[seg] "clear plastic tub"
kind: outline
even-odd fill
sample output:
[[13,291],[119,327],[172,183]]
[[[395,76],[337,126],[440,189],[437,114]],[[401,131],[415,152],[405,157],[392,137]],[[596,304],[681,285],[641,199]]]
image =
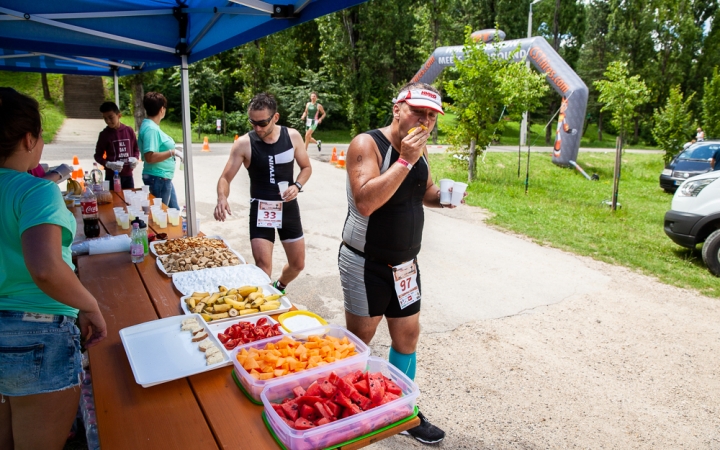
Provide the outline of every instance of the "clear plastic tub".
[[418,386],[405,375],[387,361],[376,357],[368,357],[363,371],[380,372],[398,385],[402,391],[402,396],[394,401],[346,418],[307,430],[296,430],[289,427],[278,415],[270,403],[279,403],[287,397],[294,397],[292,389],[300,385],[306,390],[311,383],[321,377],[328,376],[333,370],[340,377],[357,370],[355,364],[332,367],[324,366],[322,372],[304,372],[287,379],[282,378],[268,383],[261,394],[265,414],[272,429],[284,446],[290,450],[305,450],[325,448],[347,441],[385,427],[413,414],[419,391]]
[[297,341],[306,341],[308,336],[315,335],[329,335],[338,338],[346,337],[354,344],[357,355],[325,365],[270,380],[257,380],[248,373],[237,360],[237,354],[243,349],[248,350],[252,348],[262,349],[269,343],[280,341],[285,336],[278,336],[255,343],[249,343],[235,348],[231,355],[237,377],[245,391],[252,401],[258,404],[261,402],[260,395],[266,384],[275,380],[298,376],[299,374],[323,372],[339,365],[354,364],[352,371],[362,369],[366,360],[370,353],[369,348],[356,336],[343,327],[332,325],[328,325],[319,328],[311,329],[285,335]]

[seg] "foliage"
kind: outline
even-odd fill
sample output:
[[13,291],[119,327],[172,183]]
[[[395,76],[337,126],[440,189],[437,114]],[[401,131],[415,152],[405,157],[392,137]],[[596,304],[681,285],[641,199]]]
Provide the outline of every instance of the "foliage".
[[[595,152],[580,153],[582,160],[578,162],[588,173],[599,173],[599,181],[589,182],[572,169],[563,170],[552,164],[550,157],[532,154],[529,191],[525,193],[523,180],[518,180],[516,174],[517,156],[510,153],[490,152],[486,156],[484,169],[478,174],[478,180],[468,186],[467,204],[488,209],[490,217],[487,221],[494,226],[527,236],[534,241],[609,263],[623,265],[672,285],[699,290],[705,295],[720,297],[720,285],[703,264],[700,249],[691,250],[677,246],[664,234],[662,218],[669,208],[671,197],[662,192],[658,184],[658,175],[664,167],[657,155],[628,153],[623,156],[624,162],[623,181],[626,186],[621,209],[614,212],[602,204],[612,186],[614,154]],[[445,154],[430,154],[430,161],[434,178],[462,179],[464,168],[454,168],[451,162],[454,158]]]
[[[457,115],[457,122],[453,128],[446,130],[453,150],[457,153],[468,154],[467,145],[474,141],[483,152],[492,141],[500,139],[505,123],[501,117],[507,108],[517,118],[525,110],[531,111],[539,105],[539,100],[548,88],[542,75],[533,72],[524,64],[512,62],[512,55],[506,59],[486,54],[486,44],[474,42],[471,36],[471,30],[468,26],[466,36],[462,59],[455,58],[455,71],[459,75],[457,80],[449,81],[446,85],[446,89],[454,101],[453,105],[448,105],[448,110]],[[469,180],[474,176],[474,156],[470,154]]]
[[10,87],[37,100],[39,104],[42,117],[43,134],[43,138],[46,143],[51,142],[62,125],[64,118],[64,108],[62,75],[54,74],[48,74],[48,84],[50,89],[51,97],[50,102],[44,99],[41,81],[41,77],[40,73],[18,72],[0,71],[0,86],[6,87]]
[[216,120],[222,118],[222,114],[218,111],[214,105],[209,106],[204,103],[196,110],[195,119],[192,125],[194,130],[198,133],[198,139],[200,139],[201,135],[214,134],[216,133]]
[[318,101],[323,107],[327,114],[323,122],[323,128],[327,128],[327,124],[332,124],[331,118],[336,117],[342,122],[342,118],[338,112],[341,108],[341,98],[337,91],[337,84],[328,77],[325,70],[321,69],[315,72],[307,68],[300,79],[300,85],[289,86],[278,83],[273,83],[269,90],[276,96],[279,101],[278,109],[280,113],[282,123],[304,132],[305,124],[300,119],[304,111],[306,104],[310,99],[310,92],[316,92],[318,96]]
[[649,100],[650,92],[638,75],[629,76],[626,62],[620,61],[610,63],[605,74],[606,79],[595,81],[595,86],[600,92],[599,101],[604,104],[601,111],[611,111],[612,115],[611,123],[618,129],[622,144],[625,139],[628,128],[636,114],[636,108]]
[[720,137],[720,77],[718,73],[718,66],[713,69],[712,77],[709,81],[705,78],[704,85],[704,93],[702,103],[702,110],[703,128],[707,137]]
[[654,127],[652,130],[653,135],[661,148],[665,151],[664,160],[667,164],[682,148],[683,144],[689,141],[690,136],[692,136],[697,126],[689,106],[694,94],[692,94],[684,101],[683,96],[679,85],[671,88],[665,107],[656,109],[654,115]]

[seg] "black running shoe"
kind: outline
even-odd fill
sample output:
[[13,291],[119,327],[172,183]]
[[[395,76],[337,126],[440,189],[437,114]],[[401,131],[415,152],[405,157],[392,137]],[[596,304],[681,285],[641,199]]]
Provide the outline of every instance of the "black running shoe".
[[424,444],[436,444],[442,441],[445,436],[445,432],[430,423],[421,412],[418,412],[418,417],[422,423],[416,427],[400,433],[402,434],[409,435]]
[[321,147],[322,141],[320,140],[317,141],[318,151],[321,151]]

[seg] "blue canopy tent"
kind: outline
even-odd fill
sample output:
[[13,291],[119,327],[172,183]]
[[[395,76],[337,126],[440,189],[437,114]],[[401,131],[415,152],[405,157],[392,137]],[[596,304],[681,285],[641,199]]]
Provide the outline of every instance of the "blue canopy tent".
[[181,69],[182,124],[185,156],[186,201],[188,205],[188,235],[197,235],[195,216],[189,97],[188,64],[318,17],[362,3],[367,0],[300,0],[278,4],[273,4],[258,0],[76,0],[69,1],[48,0],[0,0],[0,70],[40,72],[116,77],[180,65]]

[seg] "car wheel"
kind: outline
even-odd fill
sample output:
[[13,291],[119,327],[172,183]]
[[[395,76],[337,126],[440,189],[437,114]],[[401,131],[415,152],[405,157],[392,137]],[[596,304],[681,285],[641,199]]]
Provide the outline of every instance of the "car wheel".
[[708,269],[711,273],[717,277],[720,277],[720,230],[716,230],[708,236],[703,245],[702,250],[702,258]]
[[675,190],[674,189],[664,188],[663,189],[664,191],[669,194],[674,194],[675,192]]

